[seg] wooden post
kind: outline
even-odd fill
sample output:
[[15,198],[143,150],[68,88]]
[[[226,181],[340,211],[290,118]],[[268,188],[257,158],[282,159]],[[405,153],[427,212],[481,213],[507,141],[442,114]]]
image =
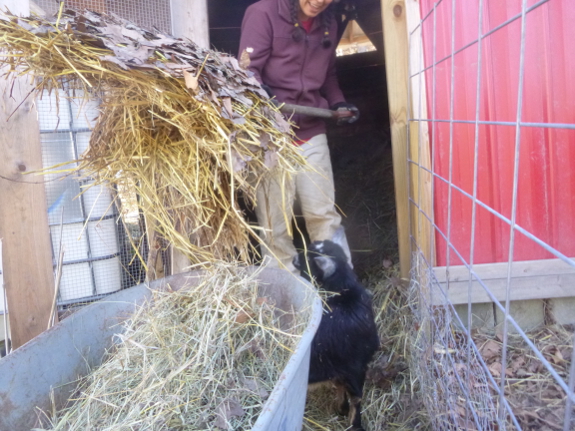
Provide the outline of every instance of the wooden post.
[[209,48],[209,26],[207,4],[207,0],[171,0],[171,9],[172,31],[175,37],[188,38],[203,48]]
[[[209,26],[207,4],[207,0],[196,0],[192,1],[184,0],[171,0],[172,30],[175,37],[188,38],[202,48],[209,48]],[[171,256],[171,274],[176,274],[184,271],[190,266],[190,262],[188,258],[179,251],[170,246]]]
[[405,279],[409,277],[411,257],[410,246],[410,225],[408,205],[408,192],[409,184],[407,160],[407,128],[408,74],[408,54],[407,29],[405,3],[403,0],[381,0],[385,59],[392,144],[392,151],[395,187],[396,207],[401,276]]
[[[414,121],[409,124],[409,151],[410,159],[416,164],[410,164],[408,171],[410,179],[411,193],[414,203],[410,203],[411,225],[411,231],[420,252],[431,267],[435,265],[435,255],[434,251],[435,243],[433,236],[434,231],[430,221],[424,214],[434,220],[432,197],[431,198],[432,177],[430,173],[432,171],[429,136],[429,124],[425,121]],[[421,18],[419,0],[405,0],[406,6],[407,28],[409,63],[409,76],[413,76],[410,81],[410,118],[419,119],[428,119],[427,100],[427,90],[425,74],[415,74],[424,69],[423,44],[422,33],[420,24]]]
[[[54,292],[53,267],[44,183],[41,177],[22,174],[42,168],[42,158],[37,114],[31,98],[27,99],[16,111],[16,109],[32,88],[29,77],[22,77],[13,82],[4,80],[0,80],[0,123],[2,130],[0,137],[0,226],[0,236],[3,240],[3,273],[9,311],[10,330],[13,348],[17,348],[45,330],[47,326]],[[3,10],[6,6],[13,13],[29,15],[29,4],[27,0],[11,0],[0,3]]]

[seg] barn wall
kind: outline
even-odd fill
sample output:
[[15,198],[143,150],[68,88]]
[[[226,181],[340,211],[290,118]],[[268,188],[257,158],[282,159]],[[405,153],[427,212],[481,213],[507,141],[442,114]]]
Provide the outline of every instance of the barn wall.
[[[569,0],[555,0],[542,5],[529,12],[526,19],[524,86],[518,89],[520,67],[521,19],[497,27],[521,13],[521,0],[503,1],[487,0],[484,7],[482,32],[485,36],[480,44],[471,42],[477,39],[479,10],[477,1],[455,11],[455,55],[451,58],[451,2],[441,2],[435,9],[435,20],[426,20],[423,25],[425,66],[438,65],[425,71],[429,117],[433,120],[448,121],[435,123],[431,141],[435,155],[434,170],[440,177],[447,178],[451,169],[453,183],[459,190],[452,190],[452,203],[448,209],[449,186],[441,179],[435,180],[435,221],[444,235],[450,234],[450,240],[466,262],[470,262],[473,239],[473,263],[503,262],[509,259],[510,225],[482,206],[476,206],[475,237],[471,236],[472,202],[471,197],[474,193],[474,157],[477,150],[477,199],[509,221],[512,216],[517,103],[522,96],[520,137],[519,184],[517,195],[517,224],[564,255],[575,256],[575,174],[572,162],[575,158],[575,130],[559,126],[575,124],[575,83],[569,76],[575,68],[575,52],[570,41],[575,40],[575,10]],[[515,232],[514,260],[548,259],[554,256],[521,233]],[[442,235],[437,234],[437,265],[457,265],[463,263],[453,252],[447,262],[447,243]],[[450,98],[454,97],[452,166],[449,166],[450,120]],[[434,6],[434,0],[423,0],[421,16],[425,16]],[[454,94],[451,94],[451,61],[455,65]],[[554,123],[560,127],[547,127],[539,123]],[[478,60],[481,64],[478,94]],[[476,118],[479,122],[476,145]],[[436,98],[432,93],[434,83]]]

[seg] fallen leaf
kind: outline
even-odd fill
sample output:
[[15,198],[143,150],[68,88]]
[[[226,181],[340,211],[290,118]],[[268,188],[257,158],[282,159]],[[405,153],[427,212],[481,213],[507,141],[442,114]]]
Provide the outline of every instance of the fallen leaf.
[[126,28],[122,28],[120,33],[124,36],[139,42],[139,41],[143,41],[145,40],[143,36],[138,32],[134,30],[131,30]]
[[267,150],[270,144],[271,144],[271,140],[269,134],[264,132],[261,132],[259,136],[260,147]]
[[234,417],[239,417],[244,416],[245,412],[238,401],[234,398],[227,398],[220,404],[217,410],[215,423],[213,424],[217,427],[225,430],[232,429],[229,421]]
[[242,69],[248,69],[250,65],[251,61],[250,60],[250,53],[253,52],[253,48],[249,48],[244,49],[240,56],[239,65]]
[[223,105],[228,114],[230,119],[234,117],[234,113],[232,105],[231,98],[229,97],[222,97]]
[[488,361],[500,355],[501,349],[501,344],[493,340],[489,340],[481,347],[480,352],[484,360]]
[[184,70],[183,73],[186,87],[196,93],[199,85],[198,80],[198,78],[194,75]]
[[248,162],[252,160],[253,159],[249,156],[244,156],[242,155],[234,149],[231,150],[232,160],[232,167],[234,172],[237,172],[242,170],[246,168]]
[[127,70],[129,70],[128,69],[127,65],[116,57],[114,56],[104,56],[100,57],[100,59],[101,61],[110,62],[115,64],[121,67],[122,69]]
[[493,362],[488,368],[494,377],[500,377],[501,375],[502,366],[501,363],[497,362]]
[[565,362],[565,360],[560,350],[557,350],[553,356],[552,357],[553,362],[556,364],[561,364],[559,363]]
[[516,371],[522,368],[523,368],[526,363],[525,358],[522,356],[518,356],[511,362],[510,367],[515,373]]
[[284,133],[289,133],[290,129],[290,128],[289,124],[279,112],[275,111],[273,113],[274,118],[276,122],[277,129]]
[[261,305],[265,304],[270,303],[270,298],[266,297],[259,297],[256,299],[256,303],[261,306]]
[[279,158],[276,152],[274,151],[269,150],[264,152],[264,163],[267,168],[272,169],[277,165]]
[[260,359],[266,359],[265,354],[259,344],[256,340],[252,340],[249,344],[248,348],[250,352]]
[[244,379],[244,384],[246,388],[247,389],[252,392],[258,395],[263,399],[266,399],[269,395],[268,391],[261,387],[259,383],[256,379],[252,377],[249,377]]
[[533,360],[531,363],[527,368],[530,373],[537,373],[541,371],[544,367],[542,363],[538,360]]
[[250,314],[242,310],[241,310],[236,314],[235,321],[237,323],[238,323],[242,324],[247,322],[250,318]]

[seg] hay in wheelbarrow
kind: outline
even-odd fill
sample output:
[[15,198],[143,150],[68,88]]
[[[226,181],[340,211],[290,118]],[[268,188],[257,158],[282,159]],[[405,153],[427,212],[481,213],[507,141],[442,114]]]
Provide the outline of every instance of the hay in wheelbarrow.
[[154,293],[153,301],[144,305],[124,324],[125,330],[118,338],[119,343],[110,353],[108,360],[79,382],[78,388],[68,407],[56,412],[42,412],[45,430],[182,430],[186,429],[219,430],[251,429],[308,323],[311,309],[305,306],[290,316],[288,328],[269,296],[258,297],[257,272],[229,264],[217,264],[205,273],[199,283],[178,291],[159,291]]
[[190,259],[192,264],[220,259],[250,261],[250,236],[254,233],[245,220],[239,205],[240,195],[253,204],[257,185],[263,176],[273,171],[285,178],[306,163],[292,143],[293,135],[288,124],[253,77],[231,56],[199,47],[189,40],[178,39],[156,31],[144,30],[121,18],[88,11],[61,10],[56,16],[20,18],[7,13],[7,21],[0,20],[0,36],[3,48],[0,64],[10,77],[28,74],[35,79],[31,97],[55,90],[57,98],[63,89],[71,97],[98,98],[100,115],[94,125],[89,148],[82,157],[74,174],[96,180],[93,185],[106,184],[117,189],[128,188],[135,190],[150,230],[158,233]]

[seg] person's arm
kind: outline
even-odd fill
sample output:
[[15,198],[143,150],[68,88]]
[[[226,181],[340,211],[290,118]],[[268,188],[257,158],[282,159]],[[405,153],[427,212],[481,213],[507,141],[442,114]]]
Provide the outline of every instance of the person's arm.
[[268,15],[254,7],[249,7],[246,12],[242,21],[240,43],[238,56],[239,58],[246,48],[251,48],[253,52],[249,53],[250,61],[249,70],[253,72],[257,80],[261,83],[263,83],[261,75],[271,53],[273,37],[273,31]]
[[334,105],[338,103],[345,102],[345,98],[339,86],[336,73],[336,59],[335,50],[330,58],[330,62],[328,68],[325,82],[320,90],[321,94],[325,97],[328,102],[330,106]]
[[338,110],[338,108],[344,108],[352,112],[352,116],[338,119],[338,124],[353,123],[359,119],[359,109],[354,105],[346,102],[345,98],[341,90],[337,79],[335,61],[336,59],[335,50],[330,60],[325,82],[321,89],[321,92],[328,102],[331,110]]

